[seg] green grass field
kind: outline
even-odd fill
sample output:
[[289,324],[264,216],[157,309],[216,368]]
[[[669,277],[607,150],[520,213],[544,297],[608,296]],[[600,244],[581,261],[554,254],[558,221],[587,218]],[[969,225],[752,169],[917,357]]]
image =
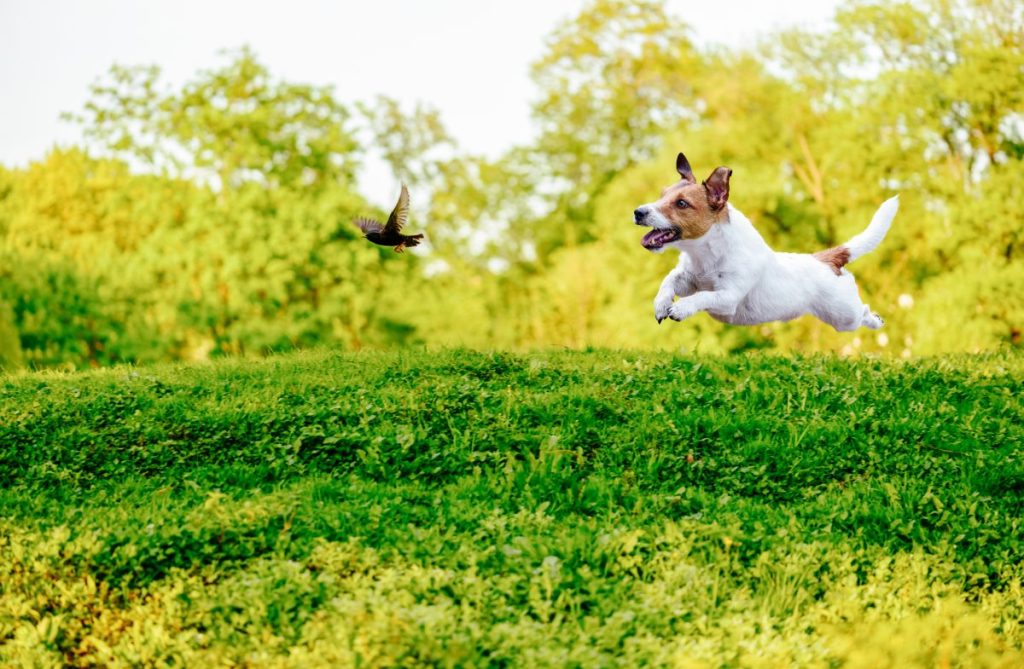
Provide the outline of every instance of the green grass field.
[[609,352],[516,355],[457,352],[377,354],[306,354],[256,361],[0,377],[0,666],[184,666],[807,667],[1024,667],[1024,421],[1022,356],[957,357],[913,362],[767,357],[712,359]]

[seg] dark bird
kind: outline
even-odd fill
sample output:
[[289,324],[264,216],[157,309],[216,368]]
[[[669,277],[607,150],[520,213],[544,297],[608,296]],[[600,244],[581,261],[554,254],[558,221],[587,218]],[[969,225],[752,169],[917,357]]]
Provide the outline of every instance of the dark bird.
[[424,234],[405,235],[401,234],[401,230],[408,218],[409,195],[406,187],[403,183],[398,201],[386,224],[382,224],[376,220],[364,218],[357,218],[354,222],[362,231],[366,239],[378,245],[394,247],[395,252],[402,253],[404,248],[417,246],[423,238]]

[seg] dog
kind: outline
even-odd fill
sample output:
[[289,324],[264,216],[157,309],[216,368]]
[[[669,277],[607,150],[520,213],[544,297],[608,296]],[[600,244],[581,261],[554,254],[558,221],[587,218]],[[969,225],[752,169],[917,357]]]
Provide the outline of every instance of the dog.
[[679,322],[703,310],[720,322],[736,325],[751,325],[774,321],[787,321],[809,313],[842,333],[862,327],[879,329],[884,320],[861,301],[855,279],[845,265],[875,249],[882,242],[898,209],[898,195],[885,201],[876,212],[867,228],[844,244],[812,254],[783,253],[773,251],[746,217],[728,202],[732,169],[718,166],[703,183],[697,184],[685,155],[679,153],[675,166],[682,180],[664,189],[659,200],[634,209],[634,224],[653,228],[643,237],[642,246],[656,253],[671,247],[681,251],[678,266],[665,277],[654,300],[655,317],[659,325],[666,317]]

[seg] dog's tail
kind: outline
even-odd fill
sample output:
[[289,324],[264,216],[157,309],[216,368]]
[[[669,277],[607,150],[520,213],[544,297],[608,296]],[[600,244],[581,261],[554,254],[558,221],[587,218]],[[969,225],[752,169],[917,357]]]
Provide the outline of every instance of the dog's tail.
[[885,201],[877,210],[867,228],[862,232],[851,239],[843,245],[849,252],[849,257],[847,262],[851,262],[877,248],[884,238],[898,209],[899,203],[899,196],[897,195]]
[[877,248],[885,236],[898,209],[898,195],[884,202],[876,212],[867,228],[844,244],[822,251],[815,253],[814,257],[828,266],[837,276],[842,274],[842,269],[845,265]]

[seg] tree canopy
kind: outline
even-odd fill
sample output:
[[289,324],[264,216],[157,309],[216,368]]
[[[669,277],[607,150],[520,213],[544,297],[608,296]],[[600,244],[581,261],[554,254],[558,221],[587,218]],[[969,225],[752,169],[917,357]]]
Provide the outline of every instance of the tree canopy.
[[[908,355],[1021,346],[1024,310],[1024,8],[1008,0],[923,0],[919,2],[847,2],[824,32],[785,31],[743,52],[697,47],[687,26],[659,1],[591,0],[580,13],[555,28],[534,65],[536,139],[493,160],[460,151],[436,110],[424,104],[408,111],[392,99],[350,100],[327,88],[280,80],[249,48],[226,53],[222,62],[174,89],[154,66],[114,67],[94,85],[86,107],[68,116],[83,127],[83,145],[57,149],[23,169],[0,169],[0,366],[78,366],[268,352],[323,345],[349,349],[407,344],[511,348],[612,346],[729,352],[752,348]],[[724,164],[734,169],[732,199],[776,249],[810,253],[860,232],[881,200],[899,192],[902,208],[883,247],[852,266],[867,301],[888,320],[881,334],[838,334],[811,318],[754,328],[733,328],[702,317],[658,328],[649,307],[660,278],[676,260],[643,252],[629,213],[674,180],[674,155],[684,149],[699,173]],[[349,222],[358,214],[377,214],[359,191],[356,173],[371,150],[384,159],[396,178],[414,185],[412,224],[428,233],[429,245],[402,257],[364,243]]]

